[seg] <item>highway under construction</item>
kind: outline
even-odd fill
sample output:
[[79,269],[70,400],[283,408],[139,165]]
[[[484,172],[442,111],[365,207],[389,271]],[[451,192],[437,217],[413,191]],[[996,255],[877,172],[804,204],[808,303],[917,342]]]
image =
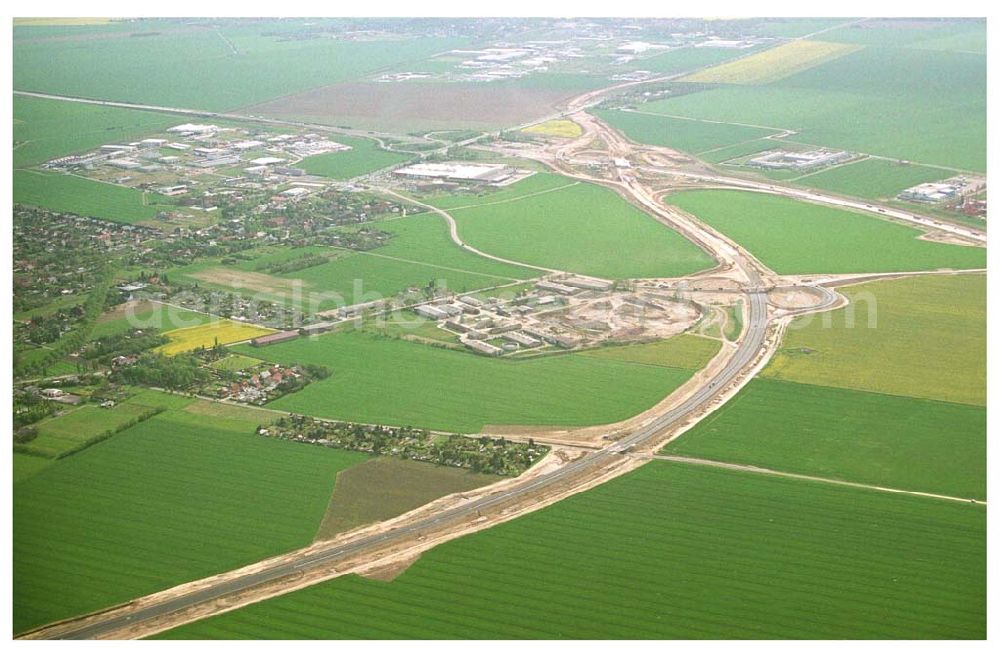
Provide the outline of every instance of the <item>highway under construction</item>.
[[[66,620],[29,632],[23,638],[58,639],[139,638],[351,572],[367,572],[378,566],[415,555],[448,540],[507,521],[593,487],[642,465],[657,451],[735,395],[768,361],[793,317],[843,306],[847,301],[829,287],[779,277],[739,245],[702,222],[662,202],[663,190],[671,180],[684,179],[686,187],[737,187],[856,209],[950,233],[975,243],[986,239],[980,231],[829,195],[808,194],[800,190],[718,175],[694,162],[684,166],[684,158],[669,150],[636,145],[584,111],[588,106],[629,83],[579,96],[558,116],[570,118],[583,127],[583,135],[568,142],[550,142],[532,149],[493,147],[495,153],[535,159],[566,177],[609,187],[637,207],[696,243],[716,260],[716,267],[685,282],[696,287],[700,278],[719,277],[730,280],[744,300],[744,323],[735,345],[655,410],[623,423],[620,436],[598,448],[565,452],[562,460],[551,459],[516,478],[465,496],[455,495],[379,525],[366,528],[237,570],[183,585],[86,616]],[[775,308],[769,301],[770,290],[797,287],[809,289],[811,301],[794,308]],[[593,159],[594,142],[604,143],[603,157],[610,163],[627,159],[637,166],[607,168],[614,173],[600,178],[581,165]],[[448,223],[453,242],[484,257],[495,257],[465,244],[448,211],[431,208]],[[590,150],[586,159],[578,155]]]

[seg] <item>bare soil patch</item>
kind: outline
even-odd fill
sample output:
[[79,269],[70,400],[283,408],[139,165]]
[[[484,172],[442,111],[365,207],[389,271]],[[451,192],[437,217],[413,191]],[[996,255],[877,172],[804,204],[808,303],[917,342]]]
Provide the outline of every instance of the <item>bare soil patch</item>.
[[499,127],[520,124],[552,112],[559,103],[574,95],[573,90],[558,90],[526,87],[522,84],[498,83],[439,83],[427,82],[393,83],[357,82],[322,87],[246,108],[251,113],[269,116],[286,117],[351,127],[380,127],[384,129],[406,130],[421,127],[433,128],[445,126],[451,129]]
[[204,282],[233,289],[252,290],[272,294],[291,294],[296,281],[292,279],[285,279],[258,272],[250,272],[222,267],[210,267],[190,275],[193,277]]
[[327,510],[316,536],[316,540],[327,540],[343,532],[369,523],[387,520],[453,493],[471,490],[497,482],[502,477],[477,473],[463,469],[389,457],[381,457],[361,463],[338,473],[334,490]]
[[814,306],[822,300],[822,296],[817,292],[811,288],[799,287],[779,287],[770,292],[768,296],[769,302],[781,309],[792,310],[807,308]]

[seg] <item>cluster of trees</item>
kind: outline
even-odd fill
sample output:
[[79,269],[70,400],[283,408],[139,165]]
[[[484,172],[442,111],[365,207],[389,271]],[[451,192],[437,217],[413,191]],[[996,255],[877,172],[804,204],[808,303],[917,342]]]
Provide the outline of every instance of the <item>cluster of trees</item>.
[[108,265],[101,272],[94,287],[82,307],[82,316],[77,326],[54,341],[42,357],[29,362],[21,361],[14,363],[14,375],[20,377],[35,374],[43,374],[52,364],[69,354],[79,351],[89,339],[95,323],[105,307],[114,276],[113,266]]
[[72,455],[110,438],[114,435],[150,418],[166,410],[166,407],[157,407],[146,410],[139,415],[128,420],[112,429],[106,430],[75,446],[69,450],[60,453],[56,458],[61,459]]
[[13,414],[13,425],[16,430],[32,424],[52,414],[55,409],[54,403],[36,394],[25,392],[15,392],[12,408]]
[[126,332],[102,337],[90,342],[82,352],[87,358],[96,360],[103,364],[108,364],[117,356],[123,356],[135,355],[167,343],[168,339],[162,335],[139,329],[131,329]]
[[111,375],[113,381],[128,384],[141,384],[171,390],[185,390],[207,381],[211,375],[202,368],[199,360],[195,356],[183,355],[168,357],[158,354],[145,354],[134,365],[117,370]]
[[331,260],[329,256],[321,254],[305,254],[284,261],[260,264],[255,271],[263,271],[269,274],[285,274],[321,265],[328,263]]
[[470,469],[477,472],[505,475],[517,475],[543,457],[547,449],[530,441],[526,444],[507,441],[503,438],[471,437],[456,433],[443,439],[433,436],[427,431],[409,427],[399,428],[319,421],[306,416],[293,415],[280,418],[269,428],[258,427],[258,432],[289,440],[313,443],[321,441],[331,446],[377,454],[391,454],[404,458]]

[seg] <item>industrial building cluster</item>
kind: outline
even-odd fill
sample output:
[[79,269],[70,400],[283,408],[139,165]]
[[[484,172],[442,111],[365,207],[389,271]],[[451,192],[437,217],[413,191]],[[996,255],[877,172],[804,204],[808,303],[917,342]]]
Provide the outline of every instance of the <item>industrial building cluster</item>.
[[166,129],[162,134],[129,143],[108,143],[91,152],[58,158],[44,163],[43,168],[70,171],[99,181],[140,189],[169,197],[177,197],[178,207],[198,211],[210,211],[216,208],[210,201],[219,195],[232,194],[232,188],[257,189],[273,189],[275,194],[290,199],[302,197],[329,185],[328,181],[312,178],[297,164],[307,157],[351,150],[351,146],[331,140],[319,134],[309,132],[277,134],[256,129],[222,127],[212,124],[184,123]]
[[482,298],[466,295],[443,301],[423,304],[413,309],[417,315],[436,322],[438,327],[454,335],[458,342],[477,354],[494,357],[556,349],[575,349],[597,345],[609,341],[623,342],[662,338],[681,333],[699,320],[701,312],[697,305],[657,291],[617,292],[610,281],[579,276],[568,275],[536,281],[534,287],[508,300],[495,297]]
[[772,150],[756,156],[746,162],[746,166],[763,169],[774,170],[805,170],[821,168],[843,163],[857,157],[848,151],[825,149],[816,149],[800,152],[781,150]]
[[977,194],[985,189],[986,181],[981,178],[962,176],[958,176],[943,181],[923,183],[909,188],[899,194],[898,199],[923,203],[938,203],[956,200],[966,196]]
[[[539,39],[513,43],[505,42],[478,49],[456,49],[442,53],[431,62],[451,64],[442,71],[437,65],[434,71],[418,70],[395,71],[381,74],[374,78],[377,82],[390,83],[426,79],[454,82],[487,82],[518,79],[555,70],[593,75],[607,66],[617,67],[647,60],[676,49],[691,48],[749,49],[774,39],[770,37],[752,36],[728,38],[702,31],[677,32],[654,42],[634,39],[637,27],[614,28],[606,25],[581,23],[573,25],[563,38]],[[608,75],[622,75],[621,71],[608,68]]]
[[524,179],[535,172],[519,169],[507,165],[499,164],[452,161],[450,162],[423,162],[395,169],[392,174],[398,179],[414,182],[419,187],[456,187],[464,184],[487,185],[500,187],[509,185]]

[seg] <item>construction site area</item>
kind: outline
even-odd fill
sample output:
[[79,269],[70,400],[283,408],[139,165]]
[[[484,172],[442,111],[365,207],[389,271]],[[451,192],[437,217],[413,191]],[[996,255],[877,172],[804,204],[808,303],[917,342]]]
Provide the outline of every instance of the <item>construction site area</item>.
[[615,290],[611,282],[576,276],[538,280],[533,288],[508,301],[493,296],[481,299],[466,294],[446,302],[420,305],[414,309],[417,315],[436,322],[439,328],[455,336],[458,341],[474,353],[492,357],[584,348],[610,343],[623,343],[667,338],[687,331],[701,319],[703,312],[699,305],[671,293],[655,290],[631,291]]

